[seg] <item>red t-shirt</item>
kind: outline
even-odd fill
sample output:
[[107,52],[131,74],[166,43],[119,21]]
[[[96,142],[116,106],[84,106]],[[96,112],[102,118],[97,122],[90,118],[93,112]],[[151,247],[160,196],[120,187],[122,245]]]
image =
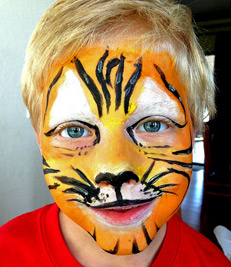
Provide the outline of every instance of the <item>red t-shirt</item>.
[[[59,224],[58,214],[59,210],[56,204],[51,204],[32,212],[20,216],[7,223],[0,228],[0,267],[21,266],[25,267],[30,266],[34,267],[38,266],[42,267],[51,266],[65,267],[69,266],[74,267],[81,266],[74,258],[69,251],[62,236]],[[188,226],[180,220],[176,215],[168,221],[166,235],[161,249],[152,267],[163,267],[167,266],[188,267],[200,266],[204,267],[208,266],[221,267],[231,266],[230,262],[218,248],[206,238],[199,233]]]

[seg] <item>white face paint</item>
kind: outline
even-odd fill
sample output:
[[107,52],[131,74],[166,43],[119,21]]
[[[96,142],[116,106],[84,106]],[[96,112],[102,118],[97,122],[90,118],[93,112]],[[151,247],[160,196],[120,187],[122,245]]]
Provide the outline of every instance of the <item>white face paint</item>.
[[[128,125],[140,120],[141,119],[147,116],[161,116],[170,118],[172,120],[177,121],[179,118],[179,107],[177,104],[177,102],[170,98],[168,94],[162,89],[159,86],[155,81],[148,77],[147,77],[144,82],[144,90],[139,97],[137,101],[137,106],[135,110],[130,116],[127,121]],[[184,120],[184,118],[182,115],[182,120]]]
[[95,125],[98,120],[95,114],[91,110],[90,105],[84,93],[79,80],[73,70],[68,70],[65,74],[66,79],[65,80],[58,90],[57,96],[50,113],[51,118],[49,124],[51,129],[62,123],[67,121],[76,120],[76,119],[86,121]]

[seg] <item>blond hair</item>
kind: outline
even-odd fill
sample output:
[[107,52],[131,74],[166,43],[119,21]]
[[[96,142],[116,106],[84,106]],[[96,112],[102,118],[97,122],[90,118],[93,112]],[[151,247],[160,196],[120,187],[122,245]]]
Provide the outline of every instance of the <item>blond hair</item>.
[[134,22],[140,24],[145,30],[140,33],[135,45],[141,48],[141,51],[150,50],[154,52],[163,51],[169,52],[174,59],[181,78],[186,86],[188,97],[188,104],[194,126],[201,130],[203,127],[203,116],[206,109],[210,117],[215,114],[214,93],[215,89],[212,72],[198,43],[193,30],[191,14],[190,10],[184,5],[177,4],[169,0],[59,0],[46,11],[35,29],[31,37],[27,48],[24,66],[21,79],[22,91],[24,102],[29,111],[34,128],[38,130],[39,124],[41,117],[41,103],[42,93],[50,72],[56,64],[62,64],[76,56],[85,46],[90,46],[99,40],[118,39],[121,26],[124,32],[132,30],[132,26]]

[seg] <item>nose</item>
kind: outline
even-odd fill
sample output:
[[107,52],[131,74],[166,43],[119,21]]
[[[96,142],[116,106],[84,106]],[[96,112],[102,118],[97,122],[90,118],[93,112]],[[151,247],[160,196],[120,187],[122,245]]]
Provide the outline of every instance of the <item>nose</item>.
[[117,198],[118,201],[122,201],[122,196],[120,190],[122,185],[127,182],[131,180],[138,182],[139,180],[138,176],[134,173],[131,171],[125,171],[123,172],[122,172],[117,175],[116,175],[112,173],[101,173],[96,176],[95,180],[96,184],[100,184],[101,182],[105,182],[110,185],[112,185],[115,189],[115,191]]
[[140,181],[139,180],[138,176],[134,173],[130,171],[125,171],[123,172],[122,172],[117,175],[110,173],[101,173],[96,176],[95,181],[98,185],[101,182],[105,182],[111,185],[116,188],[118,187],[120,188],[124,182],[125,183],[129,181],[129,180],[133,180],[136,182]]

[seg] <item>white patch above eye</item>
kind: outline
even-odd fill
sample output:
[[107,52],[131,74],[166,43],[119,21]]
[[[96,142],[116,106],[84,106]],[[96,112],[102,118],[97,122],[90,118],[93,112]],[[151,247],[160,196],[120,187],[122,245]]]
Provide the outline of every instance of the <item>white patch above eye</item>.
[[73,70],[70,70],[65,73],[66,78],[62,85],[58,89],[58,93],[50,113],[51,117],[49,124],[50,128],[53,128],[62,123],[68,121],[75,120],[79,120],[86,121],[90,123],[95,124],[98,122],[98,118],[96,116],[91,110],[89,103],[84,93],[79,80]]
[[157,83],[150,78],[146,78],[143,85],[144,89],[137,101],[137,106],[135,110],[130,116],[128,120],[128,124],[131,124],[147,116],[155,116],[155,115],[168,117],[169,118],[173,120],[179,120],[180,116],[180,107],[179,109],[180,101],[178,104],[178,100],[171,99],[167,93],[162,89],[159,87]]

